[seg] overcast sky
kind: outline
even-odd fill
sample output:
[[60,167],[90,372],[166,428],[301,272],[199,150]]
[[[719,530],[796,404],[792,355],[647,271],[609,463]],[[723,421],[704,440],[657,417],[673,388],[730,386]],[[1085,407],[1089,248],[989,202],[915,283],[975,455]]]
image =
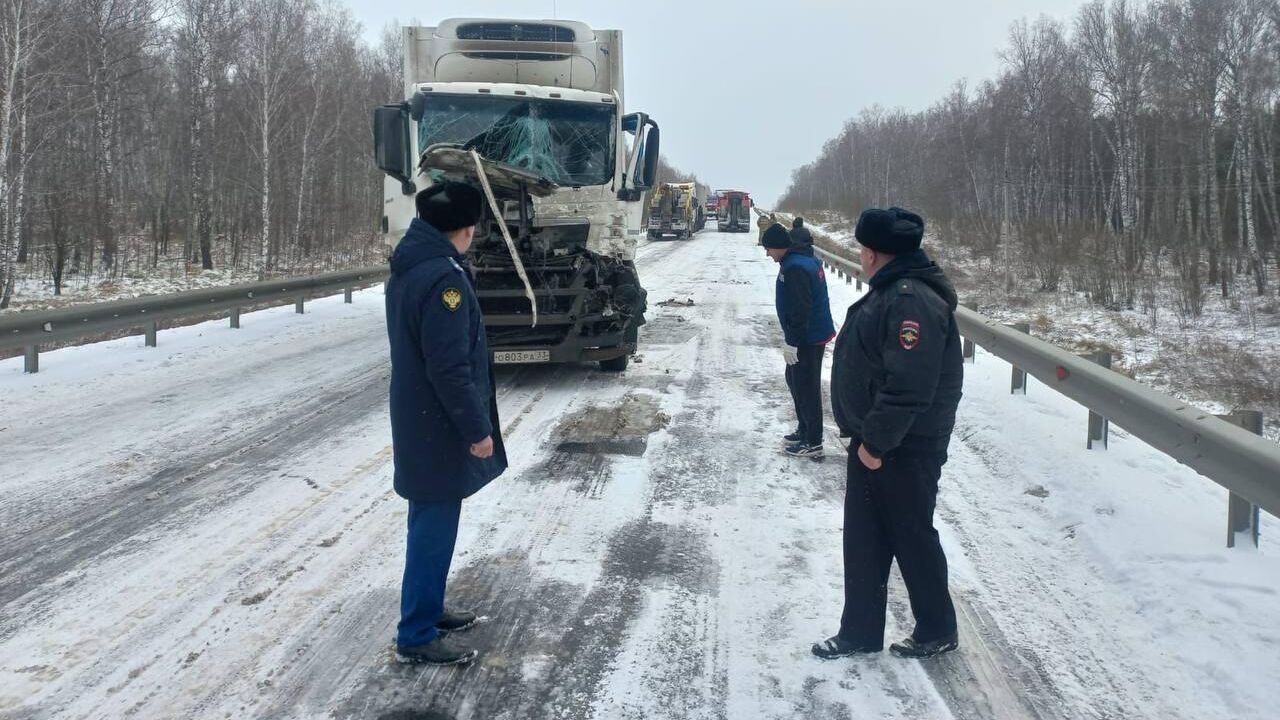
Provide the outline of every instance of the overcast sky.
[[845,120],[874,104],[920,110],[944,95],[958,78],[975,83],[997,75],[1010,24],[1018,18],[1045,15],[1070,20],[1082,0],[902,0],[887,2],[802,0],[713,2],[657,0],[452,0],[414,4],[398,0],[345,0],[372,40],[386,23],[413,17],[428,26],[450,17],[565,18],[624,32],[626,108],[646,111],[661,124],[663,152],[675,166],[694,172],[713,186],[748,190],[766,208],[785,190],[792,170],[814,159],[825,141],[837,134]]

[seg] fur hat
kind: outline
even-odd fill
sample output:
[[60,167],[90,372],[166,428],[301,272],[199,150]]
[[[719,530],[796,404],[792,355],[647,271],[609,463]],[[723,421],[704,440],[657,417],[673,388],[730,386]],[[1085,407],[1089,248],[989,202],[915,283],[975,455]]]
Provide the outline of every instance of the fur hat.
[[453,181],[446,182],[430,186],[416,195],[415,202],[418,216],[441,232],[447,233],[478,224],[482,213],[482,193],[469,184]]
[[901,255],[920,249],[924,230],[924,219],[919,215],[897,207],[892,207],[886,210],[872,208],[862,212],[856,226],[854,236],[860,244],[872,250],[892,255]]
[[779,223],[774,223],[767,228],[764,232],[760,243],[767,249],[789,249],[791,246],[791,237],[788,231]]

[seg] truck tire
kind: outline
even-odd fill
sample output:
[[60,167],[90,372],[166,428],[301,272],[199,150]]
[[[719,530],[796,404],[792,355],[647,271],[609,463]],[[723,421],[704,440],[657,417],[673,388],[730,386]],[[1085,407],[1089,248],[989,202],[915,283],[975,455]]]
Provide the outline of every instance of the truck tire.
[[629,363],[629,355],[621,355],[623,356],[600,361],[599,365],[602,371],[615,373],[625,371]]

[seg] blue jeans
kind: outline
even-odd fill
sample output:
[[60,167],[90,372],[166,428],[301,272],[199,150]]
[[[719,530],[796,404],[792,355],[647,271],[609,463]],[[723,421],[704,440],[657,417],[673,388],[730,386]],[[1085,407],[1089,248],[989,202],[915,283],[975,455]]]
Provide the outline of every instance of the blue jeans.
[[397,645],[407,647],[424,645],[435,639],[439,633],[435,626],[444,609],[446,584],[457,537],[461,506],[460,500],[429,503],[409,501],[406,559],[401,598],[401,618],[398,626]]

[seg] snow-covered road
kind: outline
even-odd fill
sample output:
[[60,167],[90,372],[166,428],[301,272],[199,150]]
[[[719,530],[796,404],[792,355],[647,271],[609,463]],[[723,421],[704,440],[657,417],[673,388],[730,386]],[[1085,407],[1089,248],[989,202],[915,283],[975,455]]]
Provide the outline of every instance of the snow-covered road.
[[[1027,397],[1008,396],[1008,366],[984,354],[970,367],[957,435],[944,475],[939,517],[963,620],[961,652],[927,665],[885,656],[825,664],[809,656],[808,645],[834,631],[840,607],[843,456],[818,464],[779,455],[777,435],[791,423],[771,299],[775,268],[749,236],[702,232],[690,241],[645,244],[638,260],[652,307],[639,362],[620,376],[586,366],[505,368],[499,373],[500,401],[513,468],[467,503],[451,589],[454,601],[494,617],[468,636],[484,653],[469,669],[406,668],[390,662],[403,549],[404,503],[391,492],[386,349],[380,289],[314,302],[302,318],[286,307],[245,316],[243,331],[209,323],[163,333],[157,350],[134,338],[51,352],[38,376],[22,376],[20,358],[0,364],[0,717],[769,718],[1266,717],[1280,701],[1280,552],[1224,549],[1225,493],[1120,432],[1106,453],[1083,450],[1084,410],[1034,383]],[[836,320],[855,296],[851,287],[832,283]],[[891,591],[899,634],[909,627],[901,585]]]

